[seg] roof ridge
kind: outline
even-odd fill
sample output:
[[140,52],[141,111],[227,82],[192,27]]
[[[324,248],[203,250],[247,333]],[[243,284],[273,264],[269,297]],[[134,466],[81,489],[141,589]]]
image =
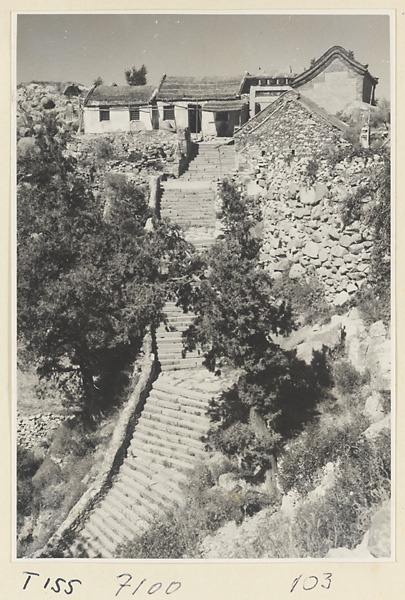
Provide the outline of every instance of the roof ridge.
[[355,59],[353,54],[348,51],[340,45],[336,45],[331,47],[316,60],[313,65],[300,74],[295,77],[291,85],[294,87],[302,82],[303,80],[307,81],[318,75],[325,63],[335,54],[342,58],[361,74],[367,75],[376,83],[378,82],[378,78],[373,77],[368,70],[368,64],[364,65]]

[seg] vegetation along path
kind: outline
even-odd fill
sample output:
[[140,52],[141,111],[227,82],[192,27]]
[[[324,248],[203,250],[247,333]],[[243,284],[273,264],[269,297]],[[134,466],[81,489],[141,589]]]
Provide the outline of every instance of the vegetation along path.
[[[202,437],[208,433],[210,421],[207,412],[211,398],[221,392],[221,381],[204,368],[199,350],[183,353],[182,332],[192,323],[193,315],[185,313],[172,302],[167,302],[165,309],[167,319],[156,331],[157,353],[161,371],[147,399],[137,424],[124,461],[111,487],[92,512],[67,552],[71,557],[112,558],[119,546],[147,528],[150,518],[183,502],[181,483],[186,477],[187,471],[195,466],[205,453]],[[201,251],[213,243],[215,234],[215,184],[218,178],[231,171],[235,166],[234,147],[199,144],[199,152],[187,171],[180,179],[165,183],[161,203],[161,216],[170,218],[184,228],[187,238]]]

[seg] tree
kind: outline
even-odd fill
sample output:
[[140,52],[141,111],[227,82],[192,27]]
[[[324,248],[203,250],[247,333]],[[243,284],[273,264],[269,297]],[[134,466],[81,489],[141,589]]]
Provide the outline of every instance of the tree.
[[103,79],[99,76],[94,80],[93,85],[97,87],[98,86],[103,85],[104,83]]
[[222,396],[211,408],[211,418],[217,423],[210,436],[211,445],[228,454],[236,456],[245,466],[245,474],[253,472],[257,466],[262,474],[275,463],[275,458],[280,442],[290,436],[312,417],[319,392],[319,386],[315,372],[291,352],[282,351],[276,337],[290,333],[294,325],[289,305],[274,297],[272,280],[259,261],[260,242],[251,236],[255,223],[248,206],[231,183],[223,182],[222,187],[222,206],[221,215],[225,230],[224,239],[216,243],[209,252],[206,264],[195,279],[181,290],[180,301],[185,308],[191,307],[197,316],[193,324],[186,333],[187,348],[192,349],[198,342],[205,352],[205,363],[210,370],[218,371],[227,363],[238,369],[240,374],[236,386]]
[[146,77],[147,75],[147,70],[145,66],[146,65],[142,65],[140,69],[138,69],[134,66],[129,69],[125,70],[125,75],[128,85],[133,86],[141,86],[146,85],[147,81]]
[[55,116],[44,118],[43,126],[36,137],[34,150],[20,157],[18,163],[17,232],[18,278],[18,334],[37,363],[40,376],[56,378],[71,389],[74,398],[80,390],[83,406],[91,413],[109,399],[111,388],[120,369],[138,350],[147,326],[159,321],[165,298],[167,283],[161,273],[161,255],[177,256],[183,242],[169,227],[148,231],[144,227],[150,213],[143,191],[129,184],[117,185],[113,191],[114,199],[108,220],[103,218],[103,206],[94,197],[85,180],[78,174],[76,161],[66,153],[66,137]]

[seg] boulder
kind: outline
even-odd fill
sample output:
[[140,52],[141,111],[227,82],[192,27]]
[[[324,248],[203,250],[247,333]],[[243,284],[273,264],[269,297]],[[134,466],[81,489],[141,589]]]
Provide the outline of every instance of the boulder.
[[344,235],[339,238],[339,244],[344,247],[347,248],[352,244],[352,238],[348,235]]
[[372,395],[367,398],[363,411],[363,412],[370,420],[373,423],[380,421],[384,418],[384,414],[381,394],[375,391]]
[[317,183],[315,190],[315,201],[312,203],[315,204],[321,201],[327,193],[328,192],[328,188],[325,184],[321,183]]
[[328,233],[330,237],[334,240],[338,240],[340,237],[340,235],[338,231],[334,227],[330,225],[328,228]]
[[358,259],[354,254],[348,253],[346,251],[343,258],[346,263],[350,263],[357,262],[358,260]]
[[289,277],[292,279],[297,279],[301,277],[305,274],[305,270],[300,264],[296,263],[291,268],[289,272]]
[[390,430],[391,426],[391,420],[390,415],[388,415],[382,419],[371,425],[365,430],[363,435],[368,439],[372,439],[377,437],[385,430]]
[[220,475],[218,479],[218,483],[219,487],[228,491],[232,491],[239,487],[240,487],[239,479],[238,478],[235,473],[231,472],[227,472],[229,473],[224,473]]
[[293,182],[289,184],[288,191],[288,197],[291,198],[295,198],[299,190],[299,185],[296,183]]
[[336,257],[340,258],[344,256],[347,252],[346,248],[340,245],[336,245],[331,247],[331,254]]
[[343,290],[336,296],[333,302],[334,305],[337,306],[343,306],[350,298],[349,293],[348,295],[347,291]]
[[17,146],[17,152],[19,156],[24,156],[31,152],[40,153],[40,150],[36,144],[36,141],[34,137],[23,137],[18,141]]
[[319,246],[315,242],[309,241],[308,241],[305,246],[303,250],[304,254],[312,258],[318,258],[319,254]]
[[354,283],[349,283],[346,288],[348,293],[351,294],[357,292],[358,288]]
[[230,463],[229,459],[220,452],[217,452],[212,455],[208,461],[208,467],[211,472],[212,476],[216,479],[222,474],[228,472],[230,467]]
[[326,262],[328,260],[330,252],[325,248],[321,248],[320,252],[319,253],[319,258],[322,263]]
[[381,507],[372,518],[367,547],[370,553],[376,558],[387,558],[391,556],[391,518],[390,501],[386,500]]
[[316,204],[321,200],[316,198],[316,192],[315,188],[300,187],[299,193],[300,201],[305,205],[314,205]]

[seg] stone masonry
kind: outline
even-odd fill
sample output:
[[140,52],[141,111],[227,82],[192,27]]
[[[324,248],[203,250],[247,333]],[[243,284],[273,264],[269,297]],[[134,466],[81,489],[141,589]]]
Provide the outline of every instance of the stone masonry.
[[[313,104],[294,92],[288,92],[267,111],[267,116],[261,116],[255,128],[252,120],[249,124],[250,131],[244,132],[242,128],[237,136],[237,146],[240,153],[240,163],[244,164],[245,174],[240,174],[240,181],[247,194],[259,196],[262,200],[263,220],[263,237],[262,260],[272,275],[278,277],[287,272],[292,279],[316,275],[324,287],[326,299],[337,306],[343,305],[365,283],[370,265],[373,232],[357,220],[348,227],[343,227],[341,216],[342,201],[360,187],[371,186],[371,178],[381,160],[379,156],[342,158],[351,145],[343,137],[344,127],[340,127],[338,120],[315,108]],[[370,187],[370,196],[364,196],[364,203],[369,202],[373,191]],[[333,159],[340,151],[342,157]]]

